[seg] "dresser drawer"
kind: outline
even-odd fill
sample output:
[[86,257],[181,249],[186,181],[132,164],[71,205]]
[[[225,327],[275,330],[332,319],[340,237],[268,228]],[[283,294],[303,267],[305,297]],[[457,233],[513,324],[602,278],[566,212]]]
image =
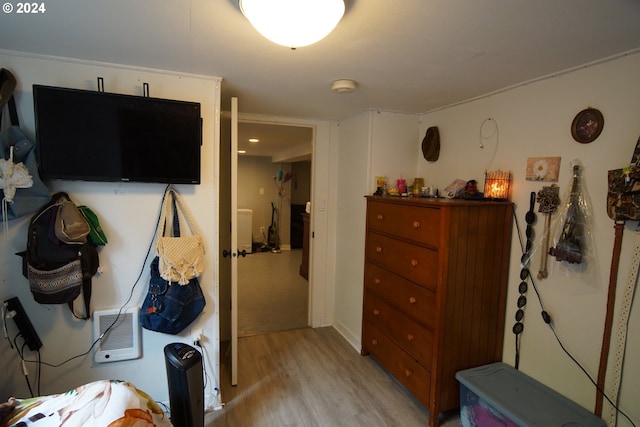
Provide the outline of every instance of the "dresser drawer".
[[365,249],[367,259],[383,266],[387,269],[405,278],[423,285],[431,289],[435,290],[437,286],[438,256],[438,252],[434,250],[390,238],[373,232],[368,232]]
[[364,297],[364,305],[363,310],[365,322],[373,325],[416,359],[427,366],[430,366],[432,360],[433,334],[423,326],[403,314],[370,292],[365,292]]
[[431,378],[430,371],[423,366],[391,341],[374,326],[368,325],[363,332],[363,349],[372,355],[396,378],[407,388],[407,390],[426,406],[429,406],[430,386]]
[[417,242],[437,247],[439,242],[440,234],[440,209],[432,207],[426,207],[408,206],[390,203],[385,203],[370,201],[367,211],[367,228],[391,234]]
[[433,331],[435,320],[435,310],[436,304],[434,292],[407,280],[391,272],[376,265],[367,262],[365,266],[364,279],[365,291],[370,291],[375,293],[403,312],[414,318],[430,330]]

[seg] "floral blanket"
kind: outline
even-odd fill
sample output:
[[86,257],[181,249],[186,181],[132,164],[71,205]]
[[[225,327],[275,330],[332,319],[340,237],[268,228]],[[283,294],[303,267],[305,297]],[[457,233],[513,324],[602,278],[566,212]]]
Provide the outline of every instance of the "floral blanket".
[[170,427],[171,423],[158,404],[145,393],[128,382],[116,380],[103,380],[86,384],[62,394],[38,397],[20,400],[12,414],[1,427],[47,427],[51,426],[80,427],[90,426],[99,427],[145,427],[149,426]]

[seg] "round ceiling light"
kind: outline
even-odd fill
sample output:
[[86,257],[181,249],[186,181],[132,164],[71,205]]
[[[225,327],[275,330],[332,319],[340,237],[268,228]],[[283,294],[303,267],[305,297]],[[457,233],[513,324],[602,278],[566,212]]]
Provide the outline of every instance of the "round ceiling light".
[[345,8],[344,0],[239,0],[239,5],[242,12],[258,32],[268,39],[275,43],[294,49],[315,43],[327,36],[336,26],[344,14]]
[[353,92],[356,88],[357,84],[354,80],[346,79],[340,79],[332,82],[331,88],[332,92],[337,93],[349,93]]

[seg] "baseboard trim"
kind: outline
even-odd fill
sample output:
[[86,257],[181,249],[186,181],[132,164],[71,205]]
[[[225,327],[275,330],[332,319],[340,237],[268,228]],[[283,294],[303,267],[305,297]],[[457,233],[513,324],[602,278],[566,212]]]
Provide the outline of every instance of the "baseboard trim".
[[353,333],[341,323],[334,321],[333,328],[353,347],[359,354],[361,350],[361,337],[357,336]]

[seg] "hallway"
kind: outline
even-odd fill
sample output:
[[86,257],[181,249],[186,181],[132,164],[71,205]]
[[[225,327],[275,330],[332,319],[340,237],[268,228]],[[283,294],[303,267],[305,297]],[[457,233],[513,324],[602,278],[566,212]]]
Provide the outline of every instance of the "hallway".
[[301,248],[291,250],[284,250],[279,253],[265,252],[254,252],[238,260],[238,337],[244,337],[279,331],[300,328],[308,326],[308,309],[309,283],[299,275],[299,270],[302,254]]

